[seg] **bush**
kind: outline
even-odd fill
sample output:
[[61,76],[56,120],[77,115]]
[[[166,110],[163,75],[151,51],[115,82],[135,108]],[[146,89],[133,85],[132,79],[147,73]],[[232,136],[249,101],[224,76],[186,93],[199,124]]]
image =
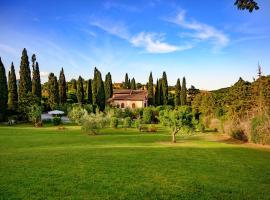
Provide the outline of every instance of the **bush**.
[[204,124],[200,123],[198,123],[197,126],[198,131],[202,132],[203,134],[205,132],[205,128]]
[[266,115],[262,115],[264,116],[259,116],[252,119],[251,126],[250,140],[255,143],[262,144],[270,144],[270,117]]
[[130,128],[131,126],[131,124],[132,122],[130,117],[126,117],[124,120],[123,125],[125,128]]
[[55,116],[55,118],[54,116],[52,120],[53,124],[54,125],[56,126],[61,124],[61,117]]
[[86,114],[87,116],[87,111],[83,108],[80,106],[74,106],[70,112],[68,114],[69,119],[73,122],[79,125],[81,125],[82,121],[82,119]]
[[144,107],[143,114],[143,122],[146,124],[150,124],[152,122],[152,118],[153,112],[151,107],[146,107],[145,109]]
[[157,127],[153,124],[152,124],[148,127],[148,131],[151,132],[157,132]]
[[113,128],[117,128],[119,123],[119,122],[118,118],[114,117],[112,117],[110,121],[110,126]]
[[86,114],[82,119],[82,131],[95,135],[98,134],[100,129],[105,127],[106,126],[108,122],[108,118],[102,113],[99,113],[95,114]]
[[231,136],[232,138],[246,142],[248,141],[247,135],[245,133],[243,129],[239,128],[234,128],[236,129],[231,130]]
[[41,107],[37,105],[32,105],[29,109],[28,115],[29,119],[29,121],[31,121],[36,127],[40,127],[42,125],[41,121],[41,117],[42,111]]
[[141,119],[136,119],[134,122],[134,124],[135,128],[139,129],[141,125]]

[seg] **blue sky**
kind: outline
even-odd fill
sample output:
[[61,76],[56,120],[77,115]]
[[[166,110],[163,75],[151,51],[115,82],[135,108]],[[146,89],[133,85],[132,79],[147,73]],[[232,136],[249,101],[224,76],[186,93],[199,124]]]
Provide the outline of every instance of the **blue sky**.
[[186,77],[188,86],[193,85],[198,88],[211,90],[232,85],[240,76],[246,80],[251,81],[256,74],[258,60],[260,62],[264,74],[270,74],[270,0],[257,0],[261,9],[252,13],[237,10],[233,5],[234,0],[223,0],[219,1],[207,0],[202,1],[194,0],[180,0],[176,1],[160,0],[147,1],[143,0],[133,1],[73,1],[69,0],[49,1],[22,1],[0,0],[0,55],[6,68],[10,67],[12,60],[18,73],[22,48],[26,48],[30,56],[35,53],[40,66],[42,80],[46,81],[49,72],[54,72],[57,76],[63,66],[67,79],[76,78],[80,75],[86,79],[92,77],[94,66],[98,67],[104,76],[110,70],[114,82],[123,81],[126,72],[138,82],[146,82],[151,71],[153,72],[154,80],[161,76],[163,71],[167,72],[169,84],[174,86],[177,78]]

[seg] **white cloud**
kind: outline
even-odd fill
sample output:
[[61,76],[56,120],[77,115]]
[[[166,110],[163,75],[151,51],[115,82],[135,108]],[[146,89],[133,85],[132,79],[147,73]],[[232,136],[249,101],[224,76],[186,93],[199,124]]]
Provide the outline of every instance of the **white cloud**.
[[49,76],[49,72],[41,71],[40,73],[40,77],[43,78],[47,78]]
[[194,32],[190,33],[186,33],[182,34],[182,35],[191,37],[198,40],[204,41],[208,40],[212,42],[214,44],[214,48],[221,48],[227,46],[230,40],[228,36],[221,31],[218,30],[214,27],[204,23],[199,22],[194,20],[190,21],[186,20],[186,14],[185,10],[181,10],[175,18],[166,19],[166,21],[176,24],[184,29],[190,30]]

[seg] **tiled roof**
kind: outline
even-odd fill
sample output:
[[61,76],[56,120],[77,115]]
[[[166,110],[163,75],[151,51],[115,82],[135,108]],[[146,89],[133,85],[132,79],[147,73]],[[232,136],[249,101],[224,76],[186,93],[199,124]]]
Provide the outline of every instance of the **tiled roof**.
[[110,103],[110,101],[119,100],[127,100],[140,101],[144,101],[147,97],[147,91],[143,90],[135,90],[125,89],[122,89],[118,90],[114,90],[113,93],[113,97],[108,100]]

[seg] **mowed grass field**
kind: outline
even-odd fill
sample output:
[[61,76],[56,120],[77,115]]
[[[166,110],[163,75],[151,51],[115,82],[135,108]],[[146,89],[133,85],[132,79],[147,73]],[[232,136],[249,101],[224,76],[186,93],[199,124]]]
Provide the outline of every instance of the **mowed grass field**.
[[98,136],[90,136],[80,131],[80,127],[67,126],[65,130],[59,130],[55,127],[34,128],[27,126],[0,127],[0,199],[270,199],[270,149],[240,144],[231,144],[225,141],[220,141],[224,138],[219,134],[209,133],[199,134],[192,136],[183,136],[179,135],[177,144],[170,144],[171,138],[167,129],[159,128],[158,133],[140,133],[134,129],[104,129]]

